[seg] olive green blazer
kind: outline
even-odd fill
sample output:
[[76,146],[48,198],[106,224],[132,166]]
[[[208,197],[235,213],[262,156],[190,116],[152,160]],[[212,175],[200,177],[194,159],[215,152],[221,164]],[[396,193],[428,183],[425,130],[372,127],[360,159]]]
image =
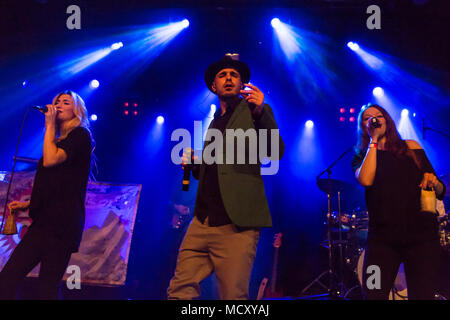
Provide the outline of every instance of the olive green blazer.
[[[223,164],[217,164],[217,171],[220,191],[226,212],[233,223],[238,226],[243,227],[272,227],[272,221],[265,193],[264,183],[260,171],[261,164],[248,164],[248,160],[245,164],[226,164],[226,151],[224,147]],[[268,129],[267,137],[270,137],[270,129],[278,129],[272,110],[268,104],[264,104],[264,110],[261,118],[257,120],[253,120],[249,106],[245,99],[242,99],[233,113],[227,124],[226,129],[242,129],[245,131],[251,128],[257,129]],[[199,180],[199,184],[197,196],[198,200],[200,190],[202,190],[202,184],[205,171],[205,164],[202,160],[202,164],[193,171],[193,176]],[[279,140],[279,159],[283,156],[285,147],[280,135]],[[223,138],[224,144],[226,140],[226,131]],[[204,151],[209,142],[205,142]],[[248,152],[248,145],[246,144],[246,152]],[[268,143],[270,147],[270,139]]]

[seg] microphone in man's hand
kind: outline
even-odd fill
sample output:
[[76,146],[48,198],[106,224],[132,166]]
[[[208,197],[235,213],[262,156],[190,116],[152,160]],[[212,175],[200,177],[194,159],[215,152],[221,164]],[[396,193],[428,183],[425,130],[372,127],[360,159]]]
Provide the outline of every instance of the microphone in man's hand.
[[31,107],[31,108],[39,111],[43,113],[46,113],[48,111],[48,107],[44,106],[45,107],[35,105]]
[[192,148],[186,148],[185,153],[189,160],[190,157],[190,163],[186,163],[184,166],[184,171],[183,175],[182,188],[183,191],[187,191],[189,190],[189,186],[191,173],[193,166],[193,160],[194,162]]
[[379,121],[376,117],[371,117],[369,121],[370,127],[375,128],[380,128],[381,126],[380,122]]

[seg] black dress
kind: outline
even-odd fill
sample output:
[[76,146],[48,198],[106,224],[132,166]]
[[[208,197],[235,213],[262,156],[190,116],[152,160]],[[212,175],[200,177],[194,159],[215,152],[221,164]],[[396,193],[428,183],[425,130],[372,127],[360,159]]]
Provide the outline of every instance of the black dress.
[[[377,150],[377,166],[373,185],[365,188],[366,205],[369,213],[369,229],[364,268],[370,265],[376,265],[380,267],[381,273],[381,289],[368,289],[365,282],[368,275],[363,271],[363,288],[367,299],[386,299],[393,284],[400,263],[404,261],[409,298],[427,299],[432,298],[436,284],[439,262],[439,242],[438,225],[436,213],[421,211],[420,204],[421,190],[419,186],[425,172],[435,173],[423,149],[413,150],[417,163],[410,156],[398,157],[389,151]],[[354,171],[361,166],[365,155],[355,155],[352,160],[352,166]],[[445,192],[437,198],[442,198]]]

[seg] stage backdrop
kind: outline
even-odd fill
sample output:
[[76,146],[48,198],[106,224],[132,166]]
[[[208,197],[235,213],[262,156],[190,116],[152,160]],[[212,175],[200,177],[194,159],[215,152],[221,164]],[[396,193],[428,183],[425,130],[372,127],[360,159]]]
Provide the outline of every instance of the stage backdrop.
[[[79,252],[73,254],[68,266],[75,265],[80,266],[82,283],[109,286],[116,286],[125,284],[130,247],[141,188],[141,185],[130,184],[121,185],[99,182],[89,182],[86,197],[86,222]],[[28,212],[18,212],[17,217],[17,224],[18,234],[11,236],[0,235],[0,270],[4,266],[12,252],[23,237],[32,221],[28,216]],[[15,172],[8,202],[15,200],[25,201],[30,198],[35,171]],[[0,219],[3,212],[10,172],[0,171]],[[27,276],[35,277],[39,275],[39,265]],[[67,279],[71,274],[66,273],[63,279]]]

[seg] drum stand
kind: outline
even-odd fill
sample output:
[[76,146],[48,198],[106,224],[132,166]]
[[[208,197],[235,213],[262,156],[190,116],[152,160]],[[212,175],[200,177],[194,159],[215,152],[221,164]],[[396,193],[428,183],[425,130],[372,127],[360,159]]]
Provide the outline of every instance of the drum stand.
[[[317,182],[319,189],[326,193],[328,201],[327,224],[327,238],[328,260],[328,270],[323,272],[301,291],[301,295],[305,295],[309,288],[317,283],[323,288],[327,290],[327,293],[317,296],[304,297],[304,299],[324,298],[337,299],[345,299],[347,289],[342,280],[343,272],[343,250],[342,246],[344,242],[342,238],[341,204],[340,193],[345,187],[345,184],[340,181],[331,179],[331,168],[346,154],[354,148],[352,147],[345,151],[342,155],[317,177]],[[338,230],[339,240],[332,241],[332,219],[331,202],[332,194],[335,194],[336,192],[338,196]],[[339,271],[337,274],[333,261],[333,247],[336,243],[338,245]],[[328,275],[328,287],[320,281],[326,275]],[[319,179],[326,171],[328,174],[328,179]]]

